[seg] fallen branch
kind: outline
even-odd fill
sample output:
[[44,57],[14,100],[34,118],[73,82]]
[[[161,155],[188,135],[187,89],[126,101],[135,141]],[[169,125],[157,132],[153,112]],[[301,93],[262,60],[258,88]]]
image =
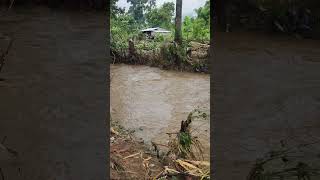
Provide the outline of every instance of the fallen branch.
[[0,57],[0,73],[5,63],[5,60],[7,59],[5,59],[9,52],[9,51],[11,48],[14,40],[12,39],[11,39],[8,46],[7,47],[6,51],[1,54]]
[[11,9],[15,1],[16,0],[11,0],[10,3],[10,5],[8,9],[9,11]]
[[122,159],[125,159],[133,157],[138,155],[142,153],[140,152],[136,153],[125,157]]
[[203,179],[207,177],[203,177],[191,174],[187,172],[180,172],[174,169],[170,168],[167,166],[164,167],[166,168],[152,179],[156,180],[164,177],[172,176],[171,177],[173,176],[188,177],[199,179]]

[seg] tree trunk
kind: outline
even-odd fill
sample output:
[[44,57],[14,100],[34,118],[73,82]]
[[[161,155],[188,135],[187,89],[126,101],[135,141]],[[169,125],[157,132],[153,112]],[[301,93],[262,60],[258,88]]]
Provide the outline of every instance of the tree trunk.
[[182,18],[182,0],[176,0],[176,10],[175,27],[175,42],[177,42],[177,44],[181,45],[182,43],[182,34],[181,30]]
[[128,42],[129,50],[129,55],[131,56],[135,56],[136,53],[134,52],[136,52],[135,49],[134,43],[133,40],[130,39]]

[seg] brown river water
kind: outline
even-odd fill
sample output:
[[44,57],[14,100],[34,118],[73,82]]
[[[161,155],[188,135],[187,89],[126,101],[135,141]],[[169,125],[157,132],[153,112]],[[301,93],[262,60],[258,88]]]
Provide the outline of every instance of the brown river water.
[[[166,143],[167,137],[166,132],[179,131],[180,121],[186,119],[189,112],[197,106],[209,109],[209,81],[214,82],[214,136],[214,157],[215,179],[232,180],[245,179],[256,159],[268,152],[283,139],[291,136],[300,141],[305,140],[312,136],[320,138],[320,79],[320,41],[300,40],[283,36],[277,37],[271,35],[233,32],[216,34],[215,51],[214,79],[209,79],[209,75],[162,70],[145,66],[111,65],[111,94],[112,116],[128,129],[133,129],[137,138],[141,137],[146,141],[155,140]],[[10,16],[1,16],[1,36],[14,35],[15,41],[6,64],[0,74],[1,81],[0,86],[0,138],[8,137],[4,144],[19,152],[22,162],[22,172],[24,179],[40,180],[47,179],[66,179],[70,180],[105,179],[106,135],[105,112],[108,100],[106,90],[107,65],[105,55],[105,14],[55,11],[44,8],[21,8],[11,12]],[[194,126],[199,127],[200,137],[208,149],[209,145],[208,137],[209,122],[194,121]],[[1,167],[7,179],[19,179],[16,167]],[[1,47],[6,47],[5,41],[1,38]]]
[[[119,122],[126,129],[134,130],[135,137],[144,140],[145,144],[150,144],[151,141],[159,143],[166,144],[168,139],[167,132],[175,132],[179,131],[181,121],[186,119],[189,113],[193,110],[197,108],[209,115],[210,103],[210,76],[206,74],[189,73],[185,72],[167,71],[147,66],[127,65],[119,64],[117,65],[111,65],[111,69],[110,73],[111,79],[111,114],[112,118]],[[210,131],[210,123],[209,118],[205,119],[200,119],[192,121],[192,131],[199,139],[205,150],[205,157],[209,157]]]
[[[106,91],[106,69],[105,46],[106,42],[105,37],[107,27],[104,24],[106,17],[104,12],[83,12],[60,10],[53,10],[43,7],[17,7],[8,12],[1,10],[0,23],[0,49],[7,47],[7,36],[13,37],[15,40],[9,54],[5,65],[0,74],[0,78],[5,80],[0,81],[0,139],[7,137],[4,144],[19,153],[21,164],[4,167],[0,162],[0,166],[6,180],[48,180],[57,179],[80,180],[96,180],[107,179],[106,174],[106,108],[108,101]],[[20,167],[22,176],[18,174],[16,166]]]

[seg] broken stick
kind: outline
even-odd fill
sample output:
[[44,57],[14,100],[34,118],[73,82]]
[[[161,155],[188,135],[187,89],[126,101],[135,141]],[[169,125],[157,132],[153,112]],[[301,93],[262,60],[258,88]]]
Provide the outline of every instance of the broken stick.
[[6,57],[8,55],[9,51],[12,46],[13,42],[13,39],[11,39],[8,46],[7,47],[6,51],[1,54],[0,57],[0,73],[5,63]]

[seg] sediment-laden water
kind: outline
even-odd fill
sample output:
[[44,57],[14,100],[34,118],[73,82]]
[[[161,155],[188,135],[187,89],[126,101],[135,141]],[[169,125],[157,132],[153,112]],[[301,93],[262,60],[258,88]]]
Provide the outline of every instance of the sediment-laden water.
[[[136,138],[142,138],[147,144],[152,141],[166,144],[168,139],[167,132],[177,132],[180,128],[181,121],[186,119],[189,113],[194,109],[198,108],[209,114],[210,104],[210,76],[205,74],[170,71],[163,70],[147,66],[142,66],[118,64],[116,65],[111,65],[111,112],[112,118],[120,122],[121,125],[128,129],[134,130]],[[209,143],[210,123],[209,118],[192,121],[192,132],[198,136],[205,150],[206,157],[209,157]]]

